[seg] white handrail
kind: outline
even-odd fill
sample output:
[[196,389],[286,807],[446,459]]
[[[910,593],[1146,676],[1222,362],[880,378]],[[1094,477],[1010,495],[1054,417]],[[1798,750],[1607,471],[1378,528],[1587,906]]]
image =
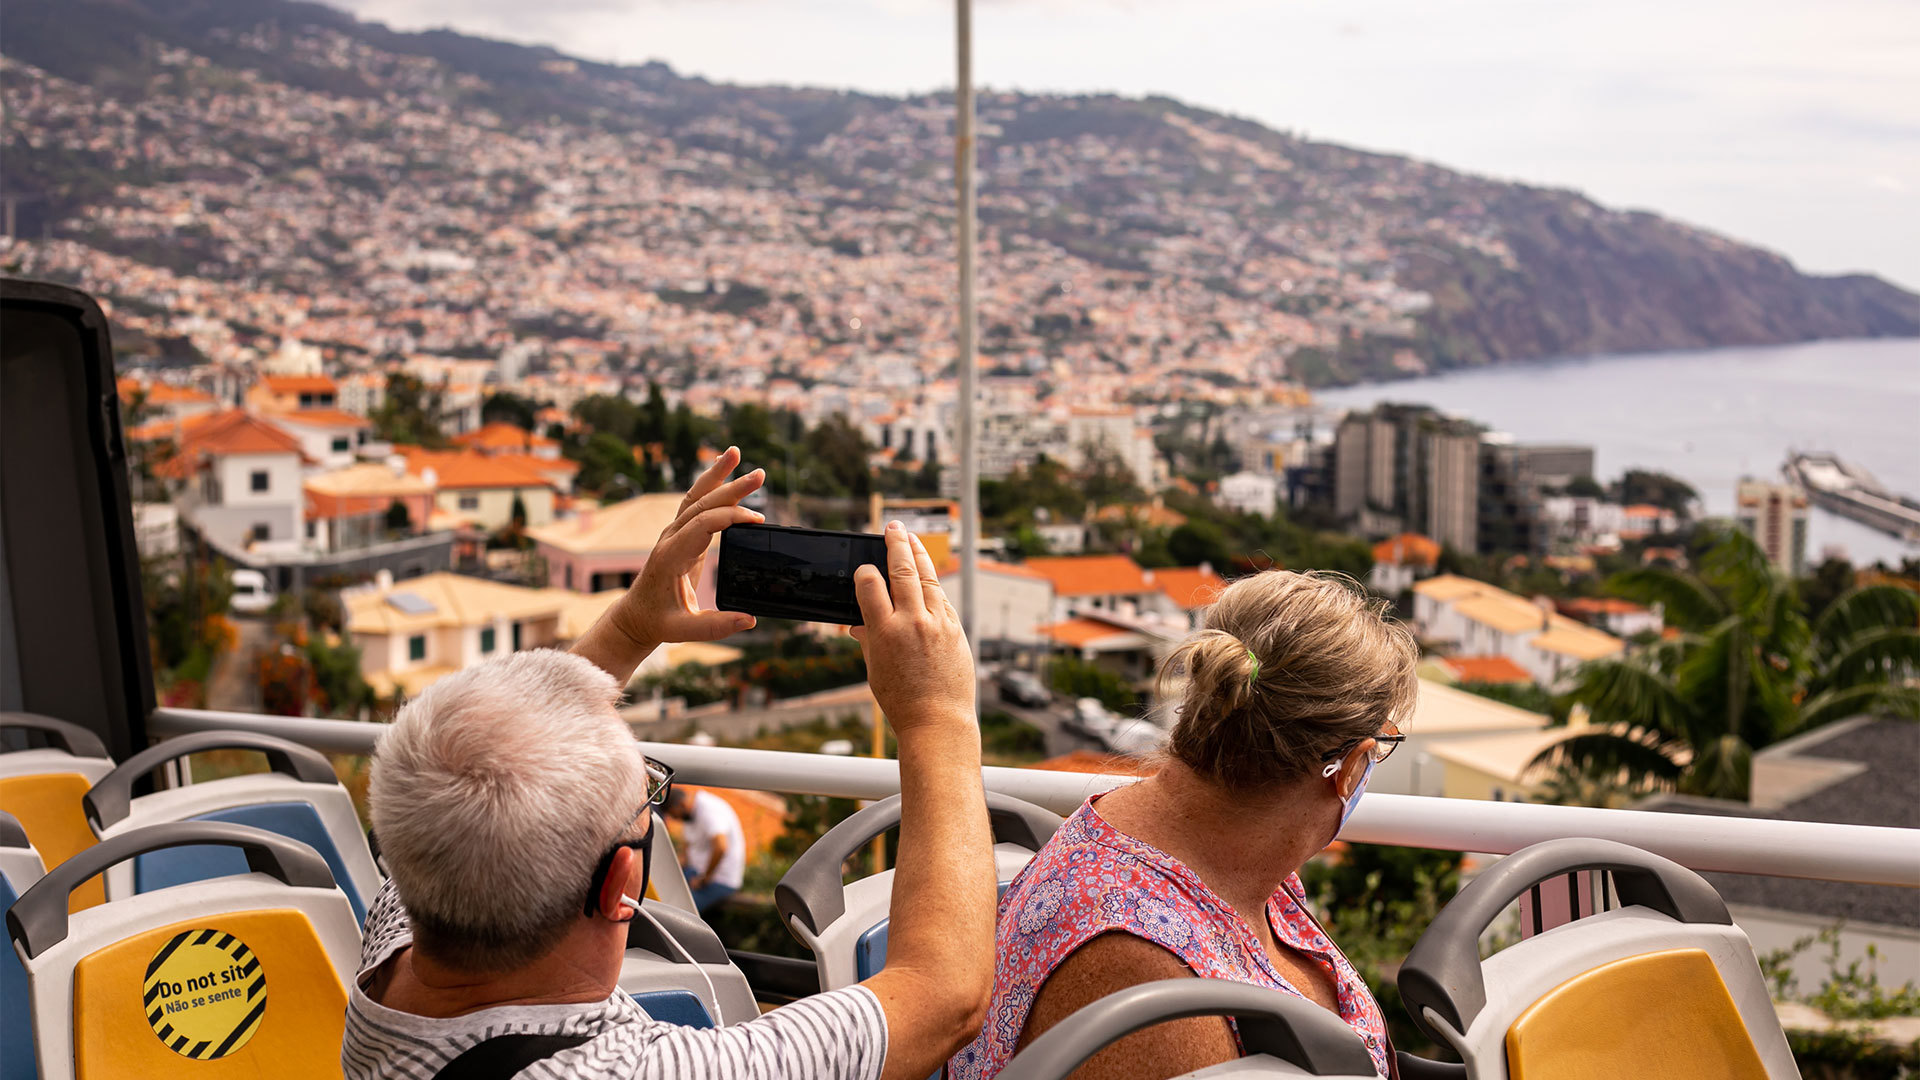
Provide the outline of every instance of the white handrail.
[[[1692,869],[1920,888],[1920,830],[1885,827],[1376,794],[1363,798],[1340,838],[1354,842],[1504,854],[1550,839],[1575,836],[1611,839],[1660,854]],[[864,758],[643,742],[645,751],[673,765],[680,780],[694,784],[863,799],[880,799],[899,791],[897,762]],[[175,735],[214,730],[244,730],[276,735],[326,752],[371,754],[382,725],[163,707],[152,715],[148,728],[157,735]],[[986,787],[1067,814],[1091,794],[1132,782],[1137,778],[990,766],[983,769]]]

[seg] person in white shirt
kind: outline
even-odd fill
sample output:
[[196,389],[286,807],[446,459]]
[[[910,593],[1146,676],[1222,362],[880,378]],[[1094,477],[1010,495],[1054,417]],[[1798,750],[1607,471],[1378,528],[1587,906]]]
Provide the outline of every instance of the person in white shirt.
[[739,890],[744,881],[745,863],[745,840],[739,816],[724,799],[708,791],[673,788],[668,794],[664,808],[665,816],[682,824],[683,849],[680,856],[696,909],[702,916]]
[[402,710],[375,750],[370,787],[371,816],[392,878],[369,910],[360,972],[351,984],[341,1062],[348,1080],[463,1076],[667,1080],[923,1080],[979,1031],[992,979],[995,882],[968,645],[924,547],[895,522],[886,530],[887,570],[862,566],[854,581],[866,625],[859,629],[875,697],[885,709],[898,744],[902,808],[888,964],[860,985],[814,996],[729,1028],[697,1030],[654,1020],[617,985],[629,928],[647,884],[653,814],[670,789],[671,769],[643,757],[616,709],[621,688],[644,657],[662,642],[715,639],[753,624],[749,616],[698,609],[693,584],[714,536],[730,524],[761,520],[738,502],[765,482],[760,470],[728,482],[740,454],[730,448],[694,485],[633,586],[568,653],[532,649],[441,678]]

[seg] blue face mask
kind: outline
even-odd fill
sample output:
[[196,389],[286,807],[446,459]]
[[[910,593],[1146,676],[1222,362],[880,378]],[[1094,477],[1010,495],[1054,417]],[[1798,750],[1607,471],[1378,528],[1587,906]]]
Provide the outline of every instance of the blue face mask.
[[[1336,831],[1336,839],[1339,831],[1343,830],[1365,792],[1376,763],[1372,756],[1368,754],[1362,775],[1351,794],[1345,798],[1339,826]],[[1323,771],[1323,777],[1332,778],[1337,774],[1342,762],[1336,761],[1328,764]]]

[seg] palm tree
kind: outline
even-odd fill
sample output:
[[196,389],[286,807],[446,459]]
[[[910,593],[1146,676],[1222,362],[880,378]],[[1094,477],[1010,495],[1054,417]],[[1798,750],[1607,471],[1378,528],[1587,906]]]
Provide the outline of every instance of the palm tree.
[[1599,730],[1568,738],[1536,759],[1540,764],[1569,764],[1588,774],[1669,783],[1683,793],[1744,800],[1748,795],[1752,753],[1774,742],[1843,718],[1869,713],[1920,718],[1920,595],[1892,584],[1850,588],[1809,624],[1791,579],[1772,565],[1750,536],[1726,526],[1714,526],[1714,538],[1694,572],[1647,566],[1611,578],[1609,590],[1638,602],[1663,604],[1668,624],[1680,632],[1629,656],[1590,663],[1580,670],[1568,699],[1587,705]]

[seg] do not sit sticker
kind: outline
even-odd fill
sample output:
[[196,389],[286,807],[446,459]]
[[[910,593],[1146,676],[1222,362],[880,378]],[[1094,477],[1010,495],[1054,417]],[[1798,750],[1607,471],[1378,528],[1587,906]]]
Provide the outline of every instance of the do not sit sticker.
[[156,953],[146,968],[143,1001],[152,1030],[172,1051],[196,1060],[219,1059],[245,1046],[260,1026],[267,1002],[266,980],[258,958],[240,939],[217,929],[192,929],[177,934]]

